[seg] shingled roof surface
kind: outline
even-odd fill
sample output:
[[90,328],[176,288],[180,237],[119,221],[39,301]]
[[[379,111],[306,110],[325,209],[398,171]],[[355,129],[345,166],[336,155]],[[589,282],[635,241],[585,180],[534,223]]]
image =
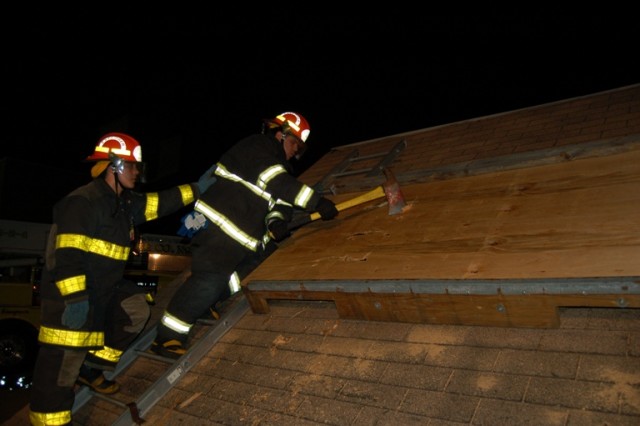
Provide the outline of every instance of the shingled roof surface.
[[[381,184],[381,175],[349,175],[326,179],[355,149],[362,159],[374,153],[401,150],[389,165],[399,181],[411,210],[390,218],[378,203],[343,211],[335,221],[309,223],[243,281],[245,291],[255,281],[396,278],[542,277],[609,276],[640,277],[640,84],[578,98],[357,143],[332,150],[300,177],[339,201]],[[606,306],[557,308],[558,323],[553,327],[488,326],[444,323],[443,316],[410,321],[347,319],[332,301],[312,300],[269,300],[267,314],[245,309],[203,356],[174,377],[171,388],[141,417],[153,425],[386,425],[640,425],[640,315],[636,280],[629,293]],[[563,188],[565,198],[534,199],[528,207],[547,202],[545,212],[527,220],[538,230],[551,223],[547,235],[534,235],[503,218],[513,212],[497,194],[500,181],[511,189],[498,195],[536,194],[536,177]],[[121,391],[114,396],[124,404],[134,401],[164,373],[167,364],[151,359],[139,359],[120,376]],[[124,409],[95,397],[74,414],[74,424],[95,425],[112,424]],[[572,222],[580,229],[586,205],[602,206],[586,213],[593,226],[566,234]],[[248,302],[240,293],[227,308],[230,313]],[[414,242],[413,253],[400,242],[416,240],[415,234],[423,235],[423,246]],[[488,205],[501,215],[489,225],[486,213]],[[602,167],[602,175],[581,178],[581,174]],[[597,199],[592,199],[593,186],[602,186]],[[482,218],[479,224],[462,213]],[[458,225],[437,228],[448,220]],[[377,228],[366,231],[375,217]],[[198,333],[206,333],[207,326],[199,326]]]

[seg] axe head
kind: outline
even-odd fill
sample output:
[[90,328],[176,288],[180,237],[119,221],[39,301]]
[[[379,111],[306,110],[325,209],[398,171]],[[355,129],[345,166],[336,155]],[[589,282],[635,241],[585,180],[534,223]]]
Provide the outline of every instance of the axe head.
[[403,194],[397,181],[395,177],[389,169],[385,168],[384,167],[383,172],[386,178],[386,180],[383,185],[384,192],[389,206],[389,210],[388,214],[393,215],[401,213],[406,205]]

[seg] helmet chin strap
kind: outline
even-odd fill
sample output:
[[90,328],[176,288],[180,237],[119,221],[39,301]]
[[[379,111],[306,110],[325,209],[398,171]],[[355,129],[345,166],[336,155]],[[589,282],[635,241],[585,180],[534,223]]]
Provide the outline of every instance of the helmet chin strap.
[[116,204],[115,209],[112,215],[114,217],[117,215],[119,207],[119,195],[118,186],[123,186],[119,181],[118,175],[122,173],[124,169],[124,160],[111,152],[109,152],[109,158],[111,161],[111,169],[113,173],[114,177],[114,188],[116,195]]

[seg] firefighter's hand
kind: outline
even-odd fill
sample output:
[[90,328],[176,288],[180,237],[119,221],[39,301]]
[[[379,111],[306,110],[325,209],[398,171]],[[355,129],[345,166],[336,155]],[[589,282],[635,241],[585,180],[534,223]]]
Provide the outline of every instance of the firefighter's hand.
[[322,220],[330,220],[335,218],[339,213],[334,203],[330,200],[324,197],[321,197],[318,202],[316,207],[316,211],[321,215]]
[[281,241],[288,237],[290,233],[286,222],[282,220],[273,220],[268,226],[269,233],[272,238],[277,242]]
[[63,313],[62,318],[62,324],[66,326],[71,329],[80,329],[86,322],[89,310],[89,303],[87,299],[82,301],[70,302],[66,302],[66,307]]
[[201,195],[211,186],[218,180],[215,175],[215,171],[217,168],[217,164],[215,164],[207,170],[199,179],[197,183],[198,189]]

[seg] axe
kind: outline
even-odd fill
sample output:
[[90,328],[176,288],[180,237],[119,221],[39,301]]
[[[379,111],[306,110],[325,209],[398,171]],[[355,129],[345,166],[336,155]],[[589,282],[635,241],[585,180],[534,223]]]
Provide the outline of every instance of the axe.
[[[385,182],[381,185],[370,191],[360,195],[352,199],[336,204],[336,208],[339,212],[366,202],[378,199],[386,196],[389,207],[389,215],[394,215],[402,212],[406,205],[403,194],[395,177],[389,169],[385,168],[383,172],[386,178]],[[303,215],[293,219],[287,226],[290,231],[315,220],[322,218],[318,212]]]

